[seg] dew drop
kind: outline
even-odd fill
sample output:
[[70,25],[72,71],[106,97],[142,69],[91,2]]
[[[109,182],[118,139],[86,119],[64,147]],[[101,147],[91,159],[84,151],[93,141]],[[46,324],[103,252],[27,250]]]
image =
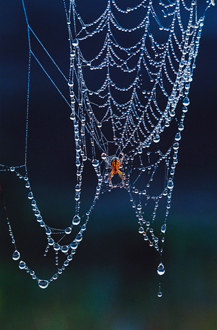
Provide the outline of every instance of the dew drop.
[[162,275],[166,272],[165,271],[163,263],[160,263],[158,266],[157,270],[157,274],[161,276]]
[[99,161],[97,159],[93,159],[92,162],[93,167],[97,167],[99,165]]
[[43,289],[47,288],[49,284],[49,281],[45,280],[40,280],[39,278],[38,283],[39,287]]
[[179,131],[175,136],[175,141],[180,141],[181,139],[181,133]]
[[102,153],[101,156],[102,160],[105,160],[107,158],[107,154],[106,153]]
[[188,97],[185,97],[183,100],[183,104],[184,106],[188,106],[190,103],[190,101]]
[[70,234],[72,230],[72,228],[71,227],[67,227],[65,230],[65,234]]
[[74,121],[75,119],[75,115],[76,114],[72,113],[70,115],[70,120]]
[[78,225],[80,222],[80,216],[79,215],[75,215],[73,218],[73,222],[72,220],[73,225]]
[[173,189],[174,186],[172,178],[171,180],[170,178],[167,185],[168,189]]
[[28,199],[33,199],[33,193],[31,192],[29,192],[28,197]]
[[70,248],[73,250],[77,249],[78,245],[79,244],[75,241],[74,241],[70,244]]
[[159,291],[157,296],[160,298],[162,297],[162,293],[163,292]]
[[12,259],[16,261],[17,260],[20,258],[20,253],[16,250],[15,250],[12,256]]
[[63,253],[67,253],[68,251],[68,247],[69,246],[66,245],[62,246],[61,250]]
[[142,234],[144,233],[144,228],[142,227],[140,227],[138,231],[141,235]]
[[53,248],[56,252],[57,251],[60,249],[60,245],[57,243],[56,242],[53,246]]
[[166,224],[163,224],[161,227],[161,232],[164,233],[166,232]]
[[79,232],[76,237],[75,240],[79,243],[83,238],[83,237],[82,233]]
[[26,263],[24,261],[20,261],[19,263],[19,267],[20,269],[24,269],[26,267]]
[[156,134],[153,139],[154,144],[155,143],[158,143],[160,140],[160,135],[158,134]]

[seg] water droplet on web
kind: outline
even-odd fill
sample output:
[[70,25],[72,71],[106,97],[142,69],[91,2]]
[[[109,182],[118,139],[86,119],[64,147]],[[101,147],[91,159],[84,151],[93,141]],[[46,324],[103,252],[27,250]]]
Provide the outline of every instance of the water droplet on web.
[[26,263],[24,261],[20,261],[19,263],[19,267],[20,269],[24,269],[26,267]]
[[56,242],[53,246],[53,248],[56,252],[57,251],[60,249],[60,245],[57,243]]
[[160,276],[164,274],[165,272],[164,266],[163,263],[161,263],[158,265],[157,272],[159,276],[160,274]]
[[49,284],[49,281],[45,280],[40,280],[39,278],[38,283],[39,287],[43,289],[47,288]]
[[173,189],[174,186],[172,178],[171,180],[170,178],[167,185],[168,189]]
[[153,139],[154,144],[155,143],[158,143],[160,140],[160,135],[158,134],[156,134]]
[[71,227],[67,227],[65,230],[65,234],[70,234],[72,230],[72,228]]
[[166,224],[163,224],[161,227],[161,232],[164,233],[166,232]]
[[83,237],[82,233],[79,232],[76,237],[75,239],[78,243],[79,242],[81,241]]
[[79,244],[75,241],[74,241],[70,244],[70,248],[74,250],[77,249],[78,245]]
[[99,165],[99,161],[97,159],[93,159],[92,162],[93,167],[97,167]]
[[20,253],[16,250],[15,250],[12,256],[12,259],[16,261],[17,260],[20,258]]
[[188,106],[190,103],[190,101],[188,97],[185,97],[183,100],[183,104],[184,106]]
[[29,192],[28,197],[28,199],[33,199],[33,193],[31,192]]
[[80,222],[80,216],[79,215],[75,215],[73,218],[73,223],[72,221],[73,225],[78,225]]
[[68,247],[69,246],[66,245],[62,246],[61,250],[63,253],[67,253],[68,251]]
[[160,298],[162,297],[162,293],[163,292],[159,291],[157,296]]

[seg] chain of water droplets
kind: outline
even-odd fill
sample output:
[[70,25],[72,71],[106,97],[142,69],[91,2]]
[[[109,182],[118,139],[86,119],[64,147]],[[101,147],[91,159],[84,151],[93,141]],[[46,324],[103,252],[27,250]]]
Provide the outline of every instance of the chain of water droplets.
[[[205,14],[197,19],[197,2],[193,1],[188,8],[184,1],[165,2],[160,1],[156,4],[161,8],[161,18],[151,0],[145,0],[133,7],[122,8],[113,0],[108,0],[105,10],[97,19],[90,23],[86,23],[77,11],[75,0],[69,1],[68,8],[65,0],[63,0],[66,14],[70,47],[70,65],[68,82],[70,101],[62,94],[53,81],[54,85],[70,107],[71,111],[70,119],[73,121],[77,172],[77,183],[75,187],[75,213],[71,225],[65,229],[52,228],[45,223],[35,200],[28,176],[27,165],[27,152],[29,97],[31,57],[35,58],[44,71],[48,75],[31,48],[30,33],[38,40],[50,58],[54,62],[28,23],[24,2],[22,1],[26,18],[29,44],[29,71],[28,75],[25,165],[17,166],[1,166],[2,170],[14,172],[19,178],[24,180],[36,219],[40,226],[44,228],[47,238],[46,255],[50,247],[56,252],[56,263],[58,267],[58,253],[62,252],[66,257],[61,268],[48,280],[40,280],[22,259],[18,268],[24,269],[36,280],[41,288],[45,288],[62,273],[72,259],[81,240],[91,213],[101,193],[122,186],[108,181],[108,177],[111,170],[109,165],[112,159],[124,155],[122,168],[125,175],[124,188],[128,191],[139,225],[139,232],[162,257],[163,247],[173,188],[173,180],[178,159],[178,152],[184,120],[190,102],[188,96],[200,40]],[[96,173],[98,180],[95,197],[89,211],[80,217],[80,200],[83,170],[86,161],[90,161]],[[148,192],[158,168],[163,162],[165,166],[164,187],[160,194],[153,196]],[[176,123],[177,132],[173,139],[172,145],[165,151],[160,150],[161,135],[172,123]],[[166,212],[158,236],[154,232],[153,226],[159,203],[165,196],[166,200]],[[104,34],[102,46],[95,56],[91,58],[86,54],[85,42]],[[133,27],[125,27],[118,20],[123,16],[130,22],[131,14],[143,12],[142,19]],[[91,73],[103,72],[105,77],[101,79],[101,86],[93,89],[88,78]],[[122,36],[140,32],[141,36],[136,42],[131,36],[132,46],[121,45]],[[61,241],[66,235],[70,235],[76,226],[80,228],[75,238],[67,245],[62,245]],[[150,200],[155,202],[150,222],[146,220],[145,207]],[[9,219],[7,218],[10,233],[15,249],[13,256],[14,261],[22,258],[17,250]],[[148,173],[149,179],[144,189],[137,189],[136,184],[143,179],[143,173]],[[116,77],[112,75],[114,70],[128,78],[121,83],[115,81]],[[186,27],[182,25],[181,5],[189,19]],[[157,269],[158,275],[163,275],[165,271],[162,259]],[[163,35],[166,41],[157,41],[156,30]],[[176,109],[180,101],[182,105],[182,114],[178,116]],[[115,95],[127,95],[127,101],[121,101]],[[55,242],[55,234],[62,235],[59,240]],[[24,166],[26,175],[21,175],[20,170]],[[163,108],[158,99],[163,99],[165,104]],[[112,133],[107,134],[108,123]],[[131,180],[132,176],[137,170],[138,175]],[[86,147],[89,139],[92,148]],[[134,163],[137,157],[139,165]],[[162,296],[160,288],[158,296]]]

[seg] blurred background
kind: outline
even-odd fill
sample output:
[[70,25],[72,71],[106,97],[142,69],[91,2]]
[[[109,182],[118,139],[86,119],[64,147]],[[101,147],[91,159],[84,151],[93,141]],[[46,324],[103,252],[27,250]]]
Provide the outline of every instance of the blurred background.
[[[179,152],[179,163],[176,170],[172,203],[167,229],[164,256],[165,274],[161,280],[163,295],[161,299],[157,298],[158,287],[157,266],[160,258],[142,239],[138,232],[135,216],[125,190],[115,190],[102,196],[94,209],[83,241],[69,266],[56,282],[50,284],[46,290],[41,290],[26,272],[18,269],[18,263],[12,260],[13,247],[9,236],[2,202],[0,202],[0,329],[67,330],[171,330],[217,330],[217,202],[216,148],[217,134],[216,126],[217,120],[216,102],[217,86],[217,7],[212,7],[207,13],[190,93],[191,103],[187,114]],[[64,228],[71,220],[73,212],[74,182],[74,151],[72,123],[69,119],[70,110],[40,68],[33,60],[30,96],[29,139],[29,175],[34,194],[44,219],[49,225]],[[28,57],[28,49],[26,25],[21,1],[8,0],[0,2],[1,57],[0,70],[0,165],[19,165],[24,163],[26,100]],[[10,172],[0,172],[0,182],[18,249],[29,267],[35,270],[39,278],[50,278],[54,271],[53,264],[54,255],[43,258],[46,240],[34,218],[23,182]],[[30,24],[66,76],[68,72],[68,39],[62,0],[26,2]],[[90,206],[95,185],[91,172],[86,172],[84,181],[83,204]],[[66,95],[68,86],[46,58],[43,63],[51,77]],[[79,0],[80,6],[86,6],[94,17],[96,7],[99,12],[107,2],[99,0],[89,1]]]

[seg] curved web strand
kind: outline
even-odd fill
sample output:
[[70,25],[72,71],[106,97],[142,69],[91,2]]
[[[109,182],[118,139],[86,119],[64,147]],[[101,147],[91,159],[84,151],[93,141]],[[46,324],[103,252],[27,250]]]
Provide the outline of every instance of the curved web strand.
[[[47,239],[46,255],[51,248],[56,252],[56,266],[59,267],[58,254],[65,256],[65,260],[56,273],[48,280],[40,280],[22,259],[19,263],[19,268],[24,269],[36,280],[41,288],[45,288],[63,272],[72,259],[82,239],[91,213],[101,194],[116,188],[122,188],[127,190],[139,227],[138,231],[145,241],[156,250],[160,258],[157,273],[162,276],[165,272],[162,257],[168,215],[170,210],[175,171],[178,160],[179,143],[184,125],[184,120],[190,102],[188,96],[206,12],[213,2],[204,5],[204,14],[199,18],[196,0],[187,3],[183,0],[172,1],[162,0],[156,1],[144,0],[127,8],[124,1],[108,0],[102,13],[93,21],[86,22],[86,17],[75,0],[63,0],[69,39],[69,74],[67,80],[29,24],[24,2],[22,2],[26,18],[29,46],[29,65],[27,99],[28,104],[30,83],[31,58],[34,57],[39,65],[66,102],[71,111],[70,118],[73,122],[76,160],[75,210],[72,222],[66,229],[52,228],[46,224],[37,205],[28,176],[27,163],[28,117],[29,106],[27,105],[26,130],[25,164],[20,166],[1,166],[2,170],[15,172],[18,177],[24,180],[30,202],[37,221],[45,231]],[[36,39],[68,84],[69,95],[64,95],[51,78],[30,47],[32,38]],[[85,215],[80,213],[83,170],[87,163],[92,163],[97,179],[97,184],[94,199]],[[20,253],[17,249],[10,223],[7,217],[10,235],[15,248],[13,260],[21,260]],[[69,237],[68,245],[61,243],[65,236]],[[20,167],[25,167],[25,175],[20,174]],[[162,218],[162,206],[165,210]],[[163,296],[160,289],[158,296]]]

